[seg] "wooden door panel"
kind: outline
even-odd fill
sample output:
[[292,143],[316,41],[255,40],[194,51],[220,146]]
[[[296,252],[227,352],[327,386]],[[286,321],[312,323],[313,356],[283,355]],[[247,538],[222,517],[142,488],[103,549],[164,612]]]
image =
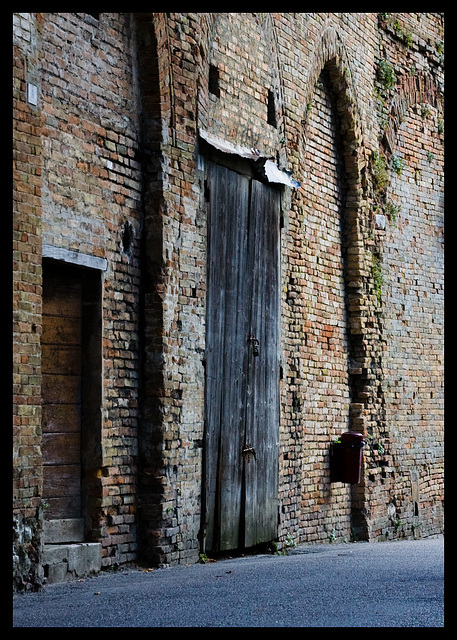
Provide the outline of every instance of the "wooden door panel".
[[80,448],[81,446],[81,437],[80,432],[58,433],[53,433],[43,434],[43,465],[79,465],[81,456]]
[[81,427],[81,410],[79,405],[71,405],[50,404],[42,406],[42,429],[44,434],[55,432],[72,432],[79,431]]
[[79,464],[73,465],[64,464],[66,465],[53,465],[43,466],[43,482],[47,488],[45,499],[48,505],[45,511],[45,515],[46,519],[71,518],[79,518],[81,515],[81,489],[80,485],[81,471]]
[[73,346],[49,344],[44,343],[42,346],[42,356],[47,364],[46,369],[48,374],[75,375],[81,375],[81,368],[80,345]]
[[42,374],[42,392],[48,404],[80,404],[81,400],[81,377],[77,376],[50,374]]
[[[71,465],[66,464],[64,465],[52,465],[44,466],[43,471],[43,477],[48,489],[46,498],[56,498],[64,496],[78,496],[80,492],[80,468],[78,464]],[[77,517],[69,515],[68,517]]]
[[48,316],[81,318],[81,307],[80,303],[82,292],[82,285],[80,276],[64,267],[57,267],[55,271],[61,271],[54,276],[52,273],[46,284],[46,313]]
[[[208,278],[205,416],[206,426],[205,488],[206,492],[206,548],[225,550],[248,546],[277,537],[277,484],[279,409],[279,270],[279,192],[236,172],[208,162],[208,181],[210,188],[208,239]],[[242,452],[248,443],[254,447],[256,454],[249,462]],[[254,355],[252,336],[259,340],[259,356]]]
[[[47,510],[52,509],[53,513],[52,519],[47,519],[46,522],[52,521],[52,523],[58,520],[70,521],[71,520],[76,521],[80,519],[80,517],[76,515],[73,517],[68,514],[74,513],[81,513],[82,504],[80,495],[76,495],[74,496],[69,496],[61,498],[48,498],[46,501],[49,506]],[[46,536],[45,541],[47,542],[48,538]]]
[[81,319],[72,317],[64,317],[44,316],[43,321],[42,340],[44,344],[64,345],[80,345],[81,329]]
[[52,465],[43,467],[43,482],[47,488],[45,500],[48,505],[45,511],[45,516],[47,520],[52,519],[61,519],[79,518],[81,515],[81,495],[80,480],[81,474],[80,465],[69,465]]

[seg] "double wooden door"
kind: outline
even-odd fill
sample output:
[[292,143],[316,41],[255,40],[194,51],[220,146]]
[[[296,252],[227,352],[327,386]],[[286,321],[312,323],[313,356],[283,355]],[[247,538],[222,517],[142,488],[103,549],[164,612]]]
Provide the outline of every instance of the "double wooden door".
[[277,537],[278,452],[279,430],[279,243],[280,192],[268,185],[220,165],[208,161],[207,175],[209,206],[208,231],[208,268],[205,421],[205,550],[210,551],[247,548]]

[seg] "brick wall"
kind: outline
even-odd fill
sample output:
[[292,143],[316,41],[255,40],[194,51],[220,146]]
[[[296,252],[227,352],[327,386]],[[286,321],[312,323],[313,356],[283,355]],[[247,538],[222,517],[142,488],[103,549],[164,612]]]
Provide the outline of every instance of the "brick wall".
[[41,324],[41,213],[42,162],[41,149],[41,119],[38,109],[27,101],[28,84],[39,85],[40,39],[41,23],[29,19],[29,14],[16,14],[14,18],[15,38],[13,53],[13,182],[13,310],[13,478],[14,516],[13,563],[17,587],[30,582],[40,585],[42,578],[39,560],[41,551],[40,534],[40,498],[42,490],[41,443],[41,385],[40,370],[41,348],[40,342]]
[[[380,324],[383,342],[381,395],[384,405],[378,424],[368,431],[370,448],[367,452],[370,467],[366,475],[366,509],[370,516],[370,536],[376,539],[387,539],[398,536],[421,536],[442,530],[443,468],[443,370],[442,365],[443,331],[442,316],[443,254],[441,246],[443,229],[443,180],[442,109],[442,33],[437,16],[382,14],[379,19],[380,44],[375,87],[378,123],[381,131],[378,164],[381,171],[375,179],[374,212],[381,220],[381,227],[376,230],[377,283],[383,312]],[[431,276],[427,285],[422,277],[424,270]],[[429,488],[434,484],[434,498],[430,500]],[[418,342],[424,345],[424,351],[418,355]],[[411,212],[416,222],[409,227]],[[415,329],[409,324],[413,314]],[[411,296],[420,302],[411,302]]]
[[[16,181],[19,203],[15,207],[15,223],[18,227],[19,250],[20,261],[17,268],[18,285],[29,299],[27,316],[22,303],[17,306],[17,327],[28,334],[25,339],[16,339],[21,375],[17,411],[21,429],[17,442],[28,440],[28,455],[21,444],[16,472],[25,478],[20,484],[39,485],[25,503],[25,490],[19,485],[22,504],[18,509],[22,514],[35,510],[40,503],[40,335],[41,257],[42,247],[48,248],[44,255],[55,255],[48,247],[64,250],[66,256],[83,255],[106,261],[107,269],[103,273],[103,348],[100,358],[103,364],[102,446],[97,465],[91,472],[98,480],[93,502],[98,505],[88,526],[90,539],[103,541],[103,566],[127,561],[135,557],[137,544],[135,510],[139,359],[139,336],[138,332],[142,177],[138,158],[139,140],[139,116],[132,54],[134,33],[130,16],[106,15],[100,22],[87,14],[21,14],[15,18],[15,37],[18,49],[18,70],[25,69],[37,87],[37,105],[26,103],[24,77],[17,78],[18,109],[14,112],[23,123],[16,126],[16,167],[27,176]],[[33,35],[36,41],[25,46],[23,32]],[[38,286],[36,300],[32,300],[32,278]],[[35,361],[35,384],[32,375],[33,357]],[[30,424],[27,439],[24,420]],[[36,341],[36,354],[32,354],[31,345]],[[32,215],[32,207],[36,210],[36,223]],[[36,440],[33,448],[32,423]],[[27,207],[26,219],[20,211]],[[37,51],[42,52],[38,65]],[[30,59],[35,65],[33,76]],[[24,379],[28,369],[28,384]]]
[[394,173],[386,195],[402,207],[389,221],[384,242],[383,264],[390,266],[385,271],[386,318],[385,327],[387,352],[385,357],[386,419],[390,428],[390,447],[395,451],[393,459],[393,483],[390,495],[397,519],[407,531],[420,527],[422,533],[439,530],[441,526],[443,491],[430,492],[430,486],[439,487],[443,480],[443,324],[443,285],[444,269],[442,249],[443,235],[443,145],[440,139],[437,110],[424,103],[410,107],[398,132],[394,153],[396,158],[403,163],[399,174]]
[[[420,15],[387,20],[383,25],[387,33],[393,32],[397,38],[408,38],[410,45],[394,58],[391,53],[392,41],[385,39],[385,51],[395,62],[395,71],[398,75],[396,96],[393,101],[393,122],[389,129],[390,136],[387,140],[390,177],[385,193],[386,229],[382,241],[383,291],[385,310],[384,331],[386,343],[384,385],[388,434],[385,445],[388,463],[381,472],[389,489],[386,497],[388,516],[378,528],[385,537],[396,535],[427,535],[443,529],[443,399],[444,297],[443,229],[444,221],[443,120],[439,68],[442,45],[442,34],[437,23],[432,20],[427,24],[427,34],[419,36],[415,30],[421,19]],[[428,50],[427,63],[419,54]]]
[[103,567],[135,558],[137,545],[135,510],[139,367],[139,316],[142,173],[139,158],[140,136],[138,95],[135,79],[134,34],[130,15],[103,14],[98,21],[88,14],[47,14],[44,22],[41,101],[43,116],[43,243],[105,259],[107,267],[103,274],[103,333],[102,337],[103,391],[101,450],[95,474],[101,476],[98,500],[101,505],[93,516],[91,537],[103,542]]
[[[200,543],[204,416],[206,281],[206,208],[204,174],[199,158],[199,129],[267,156],[301,183],[299,189],[285,189],[282,196],[281,311],[281,398],[278,547],[288,543],[426,535],[442,530],[442,478],[443,200],[443,17],[439,14],[193,14],[46,14],[14,14],[15,175],[14,228],[15,522],[20,557],[32,534],[20,580],[35,582],[39,565],[41,512],[40,395],[41,255],[54,247],[102,261],[103,393],[99,460],[93,471],[92,538],[102,541],[104,567],[134,559],[139,551],[155,564],[197,561]],[[345,429],[363,431],[366,442],[362,483],[354,487],[329,481],[329,445]],[[27,102],[26,82],[37,87],[37,105]]]

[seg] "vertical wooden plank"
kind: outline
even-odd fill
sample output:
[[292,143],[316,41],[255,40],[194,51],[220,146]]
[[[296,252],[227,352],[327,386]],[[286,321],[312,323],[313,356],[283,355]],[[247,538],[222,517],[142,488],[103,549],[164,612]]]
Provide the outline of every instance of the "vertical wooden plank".
[[267,185],[253,181],[250,217],[250,232],[253,267],[253,286],[251,316],[251,332],[259,339],[259,355],[254,357],[251,351],[249,384],[251,388],[247,395],[249,415],[246,425],[246,439],[255,449],[255,458],[245,458],[245,546],[249,547],[275,538],[277,533],[278,467],[279,439],[279,225],[280,193]]
[[245,265],[249,192],[249,180],[233,171],[209,162],[208,175],[210,187],[210,201],[208,245],[209,260],[208,268],[206,376],[206,470],[207,548],[229,549],[238,547],[239,527],[241,512],[241,480],[242,468],[240,460],[244,430],[244,360],[246,353],[246,300],[250,297],[245,294],[246,281]]
[[227,199],[228,205],[226,222],[227,261],[224,266],[225,272],[226,308],[223,359],[223,376],[222,433],[219,463],[220,467],[220,550],[239,547],[240,522],[242,514],[242,473],[241,454],[243,443],[245,412],[245,367],[250,278],[246,271],[248,204],[249,206],[249,178],[225,169],[227,181]]
[[219,502],[218,497],[218,479],[217,466],[221,423],[222,377],[216,373],[220,370],[223,344],[222,340],[225,303],[224,290],[221,284],[221,267],[225,262],[225,243],[221,237],[221,210],[217,205],[221,197],[217,166],[207,161],[207,178],[209,197],[207,224],[207,302],[206,325],[206,350],[205,355],[206,365],[205,400],[205,550],[213,550],[217,544],[219,536],[217,531]]

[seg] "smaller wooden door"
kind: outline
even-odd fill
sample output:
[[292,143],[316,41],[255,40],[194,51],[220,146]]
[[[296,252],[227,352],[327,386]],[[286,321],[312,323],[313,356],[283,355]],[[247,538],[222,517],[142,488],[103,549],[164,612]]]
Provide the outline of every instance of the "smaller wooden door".
[[68,519],[81,517],[81,364],[82,342],[81,324],[82,320],[82,282],[76,271],[63,265],[56,267],[45,266],[43,278],[42,386],[42,445],[43,467],[43,497],[48,506],[45,512],[45,519]]

